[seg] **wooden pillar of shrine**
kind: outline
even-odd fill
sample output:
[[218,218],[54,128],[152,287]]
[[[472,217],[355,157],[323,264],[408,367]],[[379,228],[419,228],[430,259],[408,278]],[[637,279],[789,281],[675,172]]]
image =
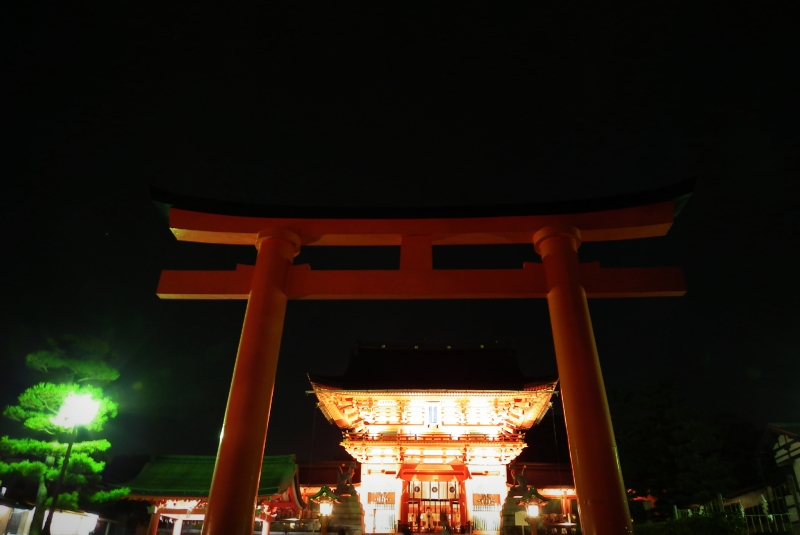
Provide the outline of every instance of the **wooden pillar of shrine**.
[[534,236],[535,249],[542,257],[548,290],[547,298],[551,321],[571,459],[583,533],[590,535],[606,535],[629,534],[633,532],[617,454],[617,450],[585,292],[581,282],[577,250],[581,242],[579,229],[565,226],[549,226],[538,231]]
[[232,380],[203,529],[203,535],[253,535],[255,502],[258,489],[287,302],[285,286],[288,271],[294,258],[299,253],[300,238],[290,231],[279,229],[269,229],[259,232],[256,244],[258,251],[237,357]]
[[411,524],[409,521],[409,506],[408,502],[409,498],[408,488],[410,483],[407,481],[402,481],[402,490],[400,500],[400,507],[399,524]]
[[161,517],[161,513],[157,510],[151,514],[150,521],[148,526],[147,535],[157,535],[159,523]]

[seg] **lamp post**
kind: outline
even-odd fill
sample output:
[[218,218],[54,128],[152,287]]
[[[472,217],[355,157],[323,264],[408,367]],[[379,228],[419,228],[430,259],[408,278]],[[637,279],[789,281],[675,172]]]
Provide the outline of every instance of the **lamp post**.
[[541,507],[549,501],[537,492],[536,487],[531,487],[521,498],[517,505],[525,507],[525,513],[529,521],[531,527],[532,533],[535,533],[537,529],[535,524],[536,520],[534,520],[540,516]]
[[327,535],[327,521],[332,512],[333,501],[323,500],[319,502],[319,506],[321,518],[320,535]]
[[73,445],[77,434],[77,427],[91,423],[96,416],[99,410],[100,403],[92,398],[89,394],[83,394],[71,393],[64,401],[57,415],[51,418],[51,423],[57,426],[70,429],[68,445],[57,482],[46,522],[42,531],[42,535],[50,535],[52,522],[56,506],[66,472]]
[[312,496],[309,496],[308,499],[319,504],[320,520],[320,535],[327,535],[327,519],[332,514],[333,508],[333,504],[340,501],[341,497],[333,492],[324,484],[317,493]]

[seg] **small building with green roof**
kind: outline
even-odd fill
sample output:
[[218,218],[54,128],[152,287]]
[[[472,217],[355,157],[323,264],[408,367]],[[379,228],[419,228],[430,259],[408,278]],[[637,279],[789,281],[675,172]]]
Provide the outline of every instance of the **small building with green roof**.
[[[132,490],[126,499],[147,501],[150,505],[151,517],[147,535],[157,535],[160,523],[171,523],[174,534],[180,534],[184,522],[203,522],[216,459],[212,456],[165,455],[153,457],[135,478],[124,485]],[[269,533],[269,524],[275,519],[298,517],[305,506],[300,491],[297,466],[294,455],[264,456],[261,470],[256,508],[256,521],[262,522],[262,533]]]

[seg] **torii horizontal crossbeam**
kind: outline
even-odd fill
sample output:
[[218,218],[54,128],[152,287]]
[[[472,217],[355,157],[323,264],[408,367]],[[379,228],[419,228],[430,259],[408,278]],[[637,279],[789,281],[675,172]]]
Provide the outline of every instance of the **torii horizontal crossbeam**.
[[[523,269],[459,270],[311,270],[307,264],[290,267],[285,292],[288,298],[296,300],[364,300],[399,299],[475,299],[546,298],[548,290],[542,264],[526,263]],[[682,296],[686,291],[681,268],[670,267],[648,268],[601,268],[598,263],[582,263],[581,268],[581,279],[588,298]],[[254,266],[239,265],[235,271],[163,271],[157,293],[163,299],[248,299]]]

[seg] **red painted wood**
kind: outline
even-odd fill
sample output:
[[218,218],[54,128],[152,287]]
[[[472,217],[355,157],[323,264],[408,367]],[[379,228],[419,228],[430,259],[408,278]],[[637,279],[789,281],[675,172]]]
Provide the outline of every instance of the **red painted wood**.
[[580,241],[580,233],[576,228],[553,226],[541,230],[534,238],[537,251],[542,255],[548,290],[548,301],[568,437],[568,441],[583,533],[595,535],[612,535],[633,533],[617,452],[606,395],[585,292],[581,284],[581,273],[577,252]]
[[161,517],[161,512],[157,511],[152,513],[150,519],[147,531],[147,535],[157,535],[159,522]]
[[228,400],[222,434],[209,495],[207,510],[203,526],[203,535],[252,535],[254,523],[254,507],[258,490],[284,320],[287,300],[283,291],[291,262],[298,252],[299,238],[291,233],[279,229],[262,232],[257,244],[259,250],[251,282],[251,293],[248,302]]
[[433,265],[432,258],[432,239],[430,235],[423,235],[421,236],[403,236],[401,240],[400,270],[431,270]]
[[[285,291],[289,299],[307,300],[444,299],[467,299],[544,298],[548,295],[542,264],[526,263],[524,269],[492,270],[360,270],[342,271],[312,270],[306,265],[291,266]],[[588,298],[682,296],[686,291],[681,267],[640,268],[601,268],[597,262],[580,264],[581,278]],[[157,292],[161,299],[248,299],[254,266],[238,265],[235,271],[163,271]]]
[[400,245],[403,236],[431,236],[433,245],[497,244],[530,243],[535,232],[548,225],[567,224],[581,229],[583,241],[605,241],[660,236],[666,234],[672,224],[675,201],[667,201],[652,205],[605,211],[575,214],[473,218],[413,219],[309,219],[263,218],[221,215],[170,208],[170,227],[174,235],[182,241],[228,244],[253,245],[260,230],[266,228],[285,228],[301,236],[303,245],[335,246],[350,245]]

